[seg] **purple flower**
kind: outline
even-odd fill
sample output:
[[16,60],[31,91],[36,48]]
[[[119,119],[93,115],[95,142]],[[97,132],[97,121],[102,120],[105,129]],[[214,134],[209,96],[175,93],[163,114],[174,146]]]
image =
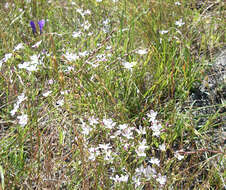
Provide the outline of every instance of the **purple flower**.
[[[40,34],[42,34],[43,26],[44,28],[45,20],[43,19],[39,21],[38,20],[39,30],[40,30]],[[36,26],[34,22],[35,21],[30,21],[30,25],[32,29],[33,34],[36,34],[37,33]]]
[[33,34],[34,34],[38,31],[36,31],[36,27],[34,21],[30,21],[30,25],[32,29]]
[[38,22],[38,23],[40,31],[40,35],[42,32],[42,30],[44,26],[45,22],[45,20],[43,19]]

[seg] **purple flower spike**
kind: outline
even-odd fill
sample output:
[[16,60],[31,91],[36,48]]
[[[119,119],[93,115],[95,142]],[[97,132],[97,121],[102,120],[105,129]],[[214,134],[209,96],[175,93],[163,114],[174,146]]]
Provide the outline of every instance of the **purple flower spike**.
[[38,23],[40,31],[40,35],[42,32],[42,30],[44,26],[45,22],[45,20],[43,19],[38,22]]
[[34,22],[35,21],[30,21],[30,25],[32,29],[34,35],[37,31],[36,30],[36,26]]

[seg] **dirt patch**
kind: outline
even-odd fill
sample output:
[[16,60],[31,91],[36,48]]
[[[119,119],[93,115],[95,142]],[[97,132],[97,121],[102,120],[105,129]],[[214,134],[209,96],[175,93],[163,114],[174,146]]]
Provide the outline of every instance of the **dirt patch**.
[[212,62],[208,63],[208,68],[205,72],[205,76],[200,85],[198,85],[194,88],[191,91],[189,99],[189,105],[192,111],[194,118],[197,118],[197,128],[199,128],[207,126],[207,122],[211,123],[210,135],[213,137],[213,141],[218,145],[225,145],[226,129],[226,48],[224,48],[217,54],[216,54],[215,58]]

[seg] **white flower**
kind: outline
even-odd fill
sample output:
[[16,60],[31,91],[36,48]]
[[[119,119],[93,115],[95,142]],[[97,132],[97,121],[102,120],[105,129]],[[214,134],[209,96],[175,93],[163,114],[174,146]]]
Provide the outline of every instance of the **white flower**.
[[96,2],[102,2],[102,0],[96,0]]
[[137,149],[135,150],[139,158],[140,157],[145,157],[146,155],[146,153],[144,152],[146,148],[147,150],[148,146],[146,146],[146,139],[143,139],[143,140],[139,145]]
[[5,54],[5,62],[12,57],[13,54],[11,53],[7,53],[9,54]]
[[19,64],[18,67],[18,68],[23,69],[25,69],[31,72],[32,71],[37,71],[37,65],[33,64],[30,63],[32,62],[24,62],[23,64]]
[[109,137],[113,139],[117,137],[121,134],[121,130],[117,130],[114,134],[115,135],[112,135]]
[[18,100],[14,105],[13,111],[12,109],[10,112],[10,113],[13,117],[19,108],[19,106],[22,102],[22,101],[26,100],[27,96],[26,98],[24,93],[22,93],[22,94],[18,96]]
[[113,148],[109,145],[111,144],[99,144],[99,148],[105,150],[103,151],[108,151],[106,150]]
[[181,3],[177,1],[176,3],[175,1],[175,5],[179,5],[177,6],[181,5]]
[[6,53],[4,58],[0,60],[0,69],[2,65],[2,63],[3,63],[7,62],[9,58],[10,59],[11,58],[13,54],[12,53],[8,53],[7,55]]
[[103,21],[103,25],[108,25],[110,23],[110,19],[107,19]]
[[88,55],[88,51],[83,51],[85,52],[79,52],[79,56],[84,57]]
[[160,183],[158,184],[165,185],[167,179],[166,176],[161,176],[161,174],[158,174],[158,178],[156,180]]
[[8,9],[9,8],[9,4],[10,3],[6,2],[4,7],[6,8],[4,9]]
[[48,91],[42,94],[45,98],[46,97],[50,95],[52,91]]
[[127,182],[128,180],[129,175],[128,177],[128,175],[124,175],[123,177],[123,174],[120,178],[120,182]]
[[83,16],[84,16],[83,11],[84,10],[79,8],[75,10],[77,11],[77,12]]
[[64,56],[68,61],[72,62],[78,59],[80,57],[76,54],[74,54],[72,53],[66,52],[66,54],[64,54]]
[[74,71],[74,67],[70,66],[67,66],[65,69],[66,72]]
[[141,167],[135,169],[135,172],[136,176],[140,176],[144,173],[144,169],[145,170],[143,165],[139,166]]
[[160,160],[157,158],[151,158],[151,160],[149,162],[158,166],[159,166]]
[[88,158],[89,160],[94,161],[95,161],[96,157],[96,155],[94,153],[90,153],[89,157]]
[[96,157],[100,155],[100,153],[98,149],[93,147],[92,147],[88,149],[89,153],[89,158],[88,159],[92,161],[95,161]]
[[159,149],[162,151],[166,151],[166,147],[165,144],[161,144],[163,145],[159,145]]
[[23,92],[22,94],[18,96],[18,104],[19,104],[26,99],[25,94]]
[[124,130],[129,127],[128,126],[127,124],[126,124],[121,124],[118,126],[120,130]]
[[90,117],[88,120],[90,125],[94,125],[99,124],[98,120],[95,118],[94,117]]
[[80,26],[84,28],[84,30],[88,30],[90,27],[91,25],[87,20]]
[[131,71],[132,71],[133,67],[138,63],[135,62],[124,62],[122,63],[125,68]]
[[13,51],[17,51],[21,49],[24,49],[23,43],[19,43],[14,49]]
[[146,134],[146,129],[140,125],[138,130],[137,128],[136,130],[139,135],[143,135]]
[[168,33],[168,30],[162,30],[158,32],[161,34],[162,35]]
[[115,177],[111,177],[111,179],[115,181],[116,183],[121,182],[127,182],[128,181],[128,177],[130,176],[126,175],[125,176],[123,175],[122,174],[120,178],[117,174]]
[[82,125],[81,129],[82,127],[82,134],[87,135],[91,134],[90,133],[93,129],[85,123],[83,121]]
[[151,128],[153,131],[153,136],[155,136],[159,137],[161,132],[162,127],[160,123],[159,125],[156,120],[154,123],[153,122]]
[[181,155],[177,152],[176,151],[174,155],[178,160],[181,160],[185,157]]
[[148,50],[146,49],[139,49],[141,50],[137,50],[136,53],[140,55],[144,55],[148,53]]
[[150,166],[147,166],[143,171],[144,176],[149,179],[151,178],[155,178],[156,177],[156,173],[157,173],[155,169]]
[[54,79],[51,79],[47,82],[51,85],[52,85],[54,81],[52,80]]
[[22,114],[22,115],[17,117],[18,120],[19,118],[19,124],[23,127],[27,124],[28,120],[28,118],[27,114]]
[[91,11],[89,10],[85,10],[84,13],[84,15],[91,15]]
[[126,124],[122,124],[120,125],[119,126],[119,130],[118,130],[120,134],[121,134],[128,139],[133,139],[133,135],[132,130],[134,130],[134,127],[128,127],[128,125]]
[[111,120],[113,119],[103,119],[103,122],[106,128],[111,129],[117,124]]
[[115,182],[119,182],[120,177],[117,175],[115,177],[111,177],[109,178],[115,181]]
[[39,60],[39,57],[35,54],[31,56],[30,57],[31,61],[29,62],[24,62],[23,64],[19,64],[18,67],[18,68],[23,69],[25,69],[31,72],[32,71],[37,71],[37,66],[43,64],[43,62]]
[[34,54],[35,55],[30,56],[31,62],[35,64],[39,64],[39,59],[38,55]]
[[113,162],[112,151],[110,150],[109,150],[105,151],[104,161],[105,160],[111,163]]
[[134,185],[135,183],[135,188],[139,188],[141,186],[141,182],[140,179],[141,181],[140,177],[136,176],[133,176],[132,178]]
[[19,108],[19,104],[15,104],[13,110],[10,111],[10,113],[13,117]]
[[185,24],[181,18],[180,20],[175,22],[175,25],[179,27],[183,26]]
[[155,122],[156,116],[157,116],[157,112],[155,112],[152,110],[150,110],[150,112],[146,114],[149,119],[149,122]]
[[128,139],[133,139],[133,134],[131,130],[132,130],[132,128],[128,128],[124,130],[122,134],[122,135]]
[[84,17],[86,15],[90,15],[92,13],[90,12],[92,11],[88,10],[83,11],[83,9],[78,9],[80,8],[76,9],[76,11],[80,14],[82,14],[80,15]]
[[68,90],[66,90],[59,92],[62,94],[60,95],[68,94]]
[[77,38],[80,37],[82,33],[80,32],[82,31],[77,31],[79,32],[73,32],[72,35],[73,38]]

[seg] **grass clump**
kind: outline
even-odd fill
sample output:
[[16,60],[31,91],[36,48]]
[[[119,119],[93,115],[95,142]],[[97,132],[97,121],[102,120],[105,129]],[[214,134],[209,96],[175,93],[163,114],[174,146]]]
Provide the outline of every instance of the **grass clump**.
[[[1,1],[0,6],[0,123],[0,169],[1,189],[148,189],[221,189],[225,187],[224,172],[225,155],[219,131],[224,125],[223,103],[201,106],[197,106],[192,95],[205,79],[207,68],[205,61],[213,60],[215,52],[225,46],[224,4],[220,1],[207,1],[203,5],[198,1],[136,1],[98,0],[86,1],[27,1]],[[210,108],[212,109],[205,114],[199,110]],[[31,21],[35,23],[36,31],[30,25]],[[45,22],[44,26],[39,25],[41,20]],[[219,134],[217,139],[211,135]]]

